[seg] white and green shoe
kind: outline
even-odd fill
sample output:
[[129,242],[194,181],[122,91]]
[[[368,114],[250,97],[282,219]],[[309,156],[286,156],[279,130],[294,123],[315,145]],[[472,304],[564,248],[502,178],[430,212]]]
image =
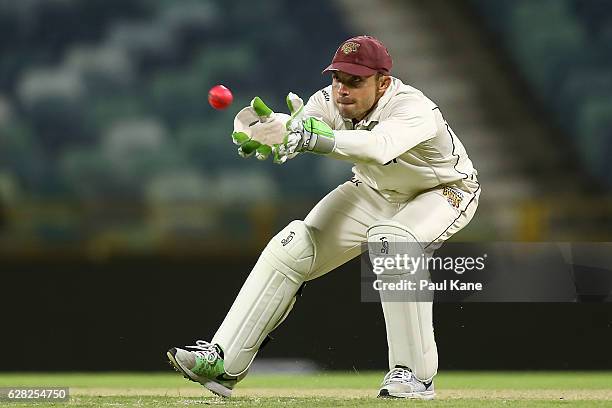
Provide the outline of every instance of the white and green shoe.
[[386,374],[381,385],[379,392],[378,397],[383,398],[398,398],[417,399],[430,400],[435,398],[435,394],[433,380],[426,383],[417,379],[409,368],[397,365]]
[[212,344],[202,340],[197,340],[195,346],[185,346],[195,351],[186,350],[181,348],[172,348],[167,353],[167,357],[176,370],[183,374],[189,380],[200,383],[206,388],[215,394],[225,397],[230,397],[233,388],[245,375],[239,377],[227,375],[224,368],[223,351],[217,344]]

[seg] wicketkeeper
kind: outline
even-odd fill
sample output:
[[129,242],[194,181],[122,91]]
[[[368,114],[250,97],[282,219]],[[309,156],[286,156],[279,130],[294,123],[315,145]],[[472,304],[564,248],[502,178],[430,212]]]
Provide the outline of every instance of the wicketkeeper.
[[[337,187],[319,202],[303,220],[292,221],[271,240],[261,254],[223,322],[210,342],[198,340],[195,345],[168,350],[168,357],[177,370],[220,396],[230,396],[233,388],[245,375],[265,339],[288,315],[303,284],[333,270],[361,253],[363,243],[387,242],[386,251],[403,251],[412,245],[428,255],[469,223],[477,208],[480,191],[477,173],[462,144],[444,119],[439,107],[420,91],[391,76],[392,60],[385,46],[372,36],[358,36],[343,42],[337,50],[330,65],[323,72],[332,74],[332,84],[311,96],[305,106],[299,97],[291,93],[286,97],[290,115],[274,113],[257,97],[235,117],[233,136],[240,154],[264,159],[271,155],[278,164],[308,152],[354,163],[354,178]],[[404,301],[381,301],[387,331],[389,370],[382,383],[378,396],[430,399],[434,397],[433,379],[437,372],[438,358],[433,328],[432,301],[417,301],[407,291]],[[407,271],[386,269],[379,277],[387,282],[400,282]]]

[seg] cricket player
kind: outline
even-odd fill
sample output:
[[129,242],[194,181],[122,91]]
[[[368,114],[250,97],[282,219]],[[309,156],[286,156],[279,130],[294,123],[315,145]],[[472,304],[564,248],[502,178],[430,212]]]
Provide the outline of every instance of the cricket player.
[[[167,356],[174,367],[189,379],[200,383],[216,394],[229,397],[234,387],[244,376],[266,338],[288,315],[303,284],[333,270],[361,253],[362,243],[386,242],[386,251],[400,251],[410,243],[429,254],[471,221],[477,207],[480,191],[477,173],[462,144],[444,119],[439,107],[420,91],[391,76],[392,60],[385,46],[378,40],[369,36],[358,36],[341,43],[325,73],[331,73],[333,83],[311,96],[305,106],[299,97],[290,92],[287,101],[291,115],[274,113],[257,97],[235,117],[233,138],[243,156],[255,155],[262,160],[271,155],[278,164],[307,152],[355,163],[352,180],[340,185],[321,200],[303,220],[292,221],[272,239],[264,249],[220,327],[210,342],[198,340],[195,345],[169,349]],[[380,294],[387,335],[389,371],[382,381],[378,396],[426,399],[435,398],[433,379],[437,372],[438,358],[433,328],[432,301],[416,301],[407,292],[403,301],[386,301]],[[391,268],[382,272],[380,277],[387,282],[401,282],[406,271]]]

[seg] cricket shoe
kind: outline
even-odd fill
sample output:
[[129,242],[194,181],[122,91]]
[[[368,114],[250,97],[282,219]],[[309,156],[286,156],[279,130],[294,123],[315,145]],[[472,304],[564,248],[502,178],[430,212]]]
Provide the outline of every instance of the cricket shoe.
[[242,379],[244,375],[239,377],[227,375],[224,368],[223,350],[216,344],[212,344],[202,340],[197,340],[196,345],[185,347],[195,351],[186,350],[181,348],[171,348],[167,353],[167,357],[176,370],[183,374],[185,378],[201,384],[206,388],[215,394],[225,397],[230,397],[233,389],[237,382]]
[[434,399],[435,395],[434,389],[433,380],[427,383],[422,382],[415,377],[410,369],[402,366],[396,366],[385,375],[379,391],[378,397],[387,398],[399,398],[418,399],[429,400]]

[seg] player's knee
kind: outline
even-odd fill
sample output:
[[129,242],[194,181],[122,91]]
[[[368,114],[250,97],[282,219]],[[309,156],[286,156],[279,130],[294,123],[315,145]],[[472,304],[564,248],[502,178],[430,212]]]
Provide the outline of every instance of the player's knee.
[[[424,254],[422,244],[413,232],[406,226],[394,220],[380,220],[368,228],[367,233],[368,251],[371,262],[374,267],[379,266],[374,270],[382,270],[382,274],[400,274],[404,272],[403,268],[399,268],[394,262],[398,263],[400,266],[405,264],[410,260],[416,259]],[[380,265],[386,266],[380,269]]]
[[307,225],[302,220],[295,220],[290,223],[274,237],[270,241],[264,251],[266,261],[271,263],[276,270],[284,274],[295,281],[302,281],[307,277],[311,270],[315,254],[315,250],[311,234]]

